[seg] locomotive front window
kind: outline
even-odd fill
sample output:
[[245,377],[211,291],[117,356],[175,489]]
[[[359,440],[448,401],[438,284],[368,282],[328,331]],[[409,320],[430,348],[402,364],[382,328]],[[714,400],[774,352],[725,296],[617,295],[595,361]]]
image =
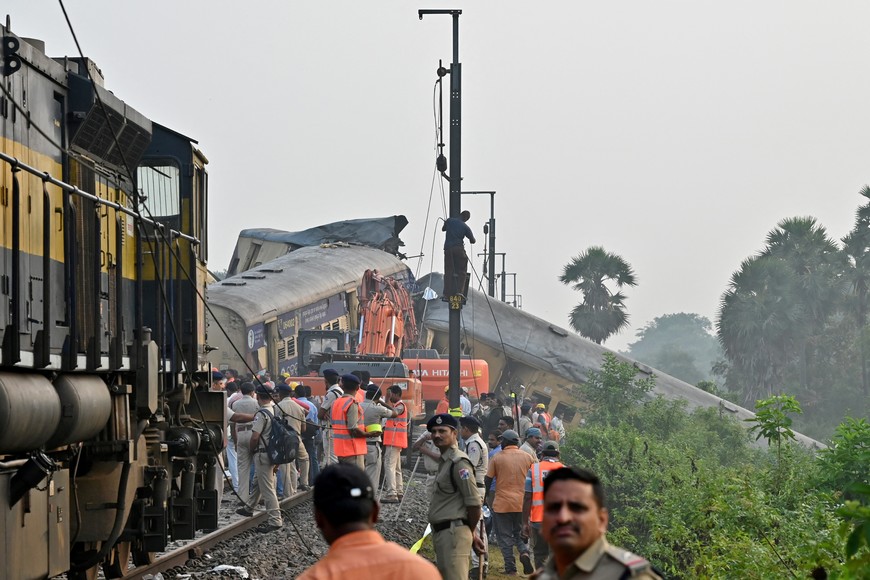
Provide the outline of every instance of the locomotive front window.
[[171,164],[154,164],[152,165],[143,165],[138,168],[138,185],[140,192],[145,197],[145,204],[154,217],[171,217],[180,214],[180,171],[177,165]]

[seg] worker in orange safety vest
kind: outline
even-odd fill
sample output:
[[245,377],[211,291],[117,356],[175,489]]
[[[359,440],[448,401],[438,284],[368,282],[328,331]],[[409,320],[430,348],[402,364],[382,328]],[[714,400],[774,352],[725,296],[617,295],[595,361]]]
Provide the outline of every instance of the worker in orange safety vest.
[[359,404],[355,398],[360,385],[360,378],[352,374],[346,374],[341,376],[341,387],[344,394],[333,402],[331,409],[331,424],[333,432],[333,442],[334,452],[339,462],[355,464],[361,469],[365,470],[366,441],[367,437],[376,437],[381,434],[376,432],[367,433],[364,428],[363,414]]
[[384,456],[384,496],[381,503],[397,503],[401,501],[403,494],[403,481],[400,456],[402,449],[408,448],[408,436],[409,414],[407,407],[402,401],[402,388],[398,385],[392,385],[387,389],[388,401],[397,415],[386,420],[383,434]]
[[535,568],[542,568],[551,550],[541,534],[541,527],[544,511],[544,481],[549,471],[563,467],[565,465],[559,461],[560,453],[558,445],[555,441],[547,441],[543,446],[541,461],[533,464],[528,473],[526,480],[523,507],[523,536],[531,539],[530,548],[533,553],[535,562]]
[[536,406],[536,413],[534,416],[534,426],[540,429],[544,440],[550,439],[549,432],[551,420],[550,416],[546,411],[546,406],[542,403],[538,403]]
[[449,385],[444,387],[444,397],[437,403],[435,414],[441,414],[449,412],[449,400],[448,395],[449,389]]

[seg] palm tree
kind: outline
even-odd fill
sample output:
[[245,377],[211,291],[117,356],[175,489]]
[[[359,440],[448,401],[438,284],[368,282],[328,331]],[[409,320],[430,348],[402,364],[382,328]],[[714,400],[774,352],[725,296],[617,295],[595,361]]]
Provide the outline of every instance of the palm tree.
[[763,257],[755,257],[745,260],[734,274],[721,302],[717,324],[717,334],[726,356],[739,376],[744,403],[750,404],[759,399],[771,396],[775,389],[781,387],[783,372],[790,359],[804,314],[803,306],[795,294],[795,275],[789,266],[782,261]]
[[611,283],[619,289],[625,286],[636,286],[636,279],[631,265],[618,255],[609,252],[598,246],[593,246],[583,252],[568,263],[559,279],[563,284],[570,285],[583,294],[583,301],[572,309],[569,322],[572,328],[581,335],[599,344],[629,324],[624,302],[627,297],[620,292],[612,292],[606,284]]
[[768,234],[765,248],[760,254],[785,261],[799,278],[798,292],[804,303],[810,322],[816,326],[823,323],[838,305],[836,299],[840,288],[838,280],[842,274],[843,258],[837,245],[828,235],[824,226],[819,225],[814,217],[784,219]]
[[796,276],[794,290],[796,299],[802,304],[804,316],[798,329],[800,339],[796,344],[801,386],[807,390],[810,386],[809,370],[811,358],[815,350],[815,342],[823,332],[826,322],[842,303],[842,278],[845,265],[844,257],[836,243],[829,237],[825,228],[812,217],[797,217],[783,220],[767,236],[765,249],[761,252],[761,256],[780,260],[790,267]]
[[[862,385],[865,396],[870,394],[870,379],[868,375],[866,345],[864,331],[868,315],[868,291],[870,291],[870,202],[858,208],[854,228],[842,240],[847,263],[845,278],[848,285],[849,297],[848,303],[855,316],[861,355]],[[859,193],[870,201],[870,187],[865,186]]]

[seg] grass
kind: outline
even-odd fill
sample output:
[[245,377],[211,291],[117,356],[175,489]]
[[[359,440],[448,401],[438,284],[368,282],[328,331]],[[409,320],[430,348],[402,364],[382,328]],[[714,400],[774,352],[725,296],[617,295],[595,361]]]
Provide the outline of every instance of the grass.
[[[510,578],[513,579],[523,576],[522,571],[522,566],[517,556],[517,567],[519,576],[507,576],[502,573],[504,569],[504,560],[500,550],[496,545],[491,543],[489,546],[489,571],[486,577],[489,580],[501,580]],[[419,552],[420,555],[435,563],[435,559],[434,546],[430,536],[426,537]]]

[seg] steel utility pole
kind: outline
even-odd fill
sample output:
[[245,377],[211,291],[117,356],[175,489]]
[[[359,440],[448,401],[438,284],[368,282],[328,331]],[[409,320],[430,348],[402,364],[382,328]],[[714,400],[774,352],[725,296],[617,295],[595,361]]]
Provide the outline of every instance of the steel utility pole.
[[501,256],[502,260],[501,273],[500,275],[501,279],[501,302],[507,302],[506,281],[506,276],[507,274],[505,268],[506,252],[495,252],[493,256]]
[[485,233],[489,234],[489,242],[488,257],[489,269],[487,273],[488,285],[488,295],[495,298],[495,278],[496,278],[494,266],[495,260],[495,242],[496,238],[495,231],[494,202],[495,191],[469,191],[467,192],[462,192],[462,195],[490,195],[490,218]]
[[513,293],[511,296],[512,300],[511,303],[513,307],[517,308],[517,292],[516,281],[517,273],[505,273],[505,276],[511,276],[513,280]]
[[[450,184],[449,217],[459,219],[461,211],[461,67],[459,60],[459,17],[463,11],[456,9],[422,9],[417,12],[421,21],[424,15],[445,14],[452,16],[453,30],[453,60],[450,66],[450,139],[449,144],[450,157],[449,180]],[[449,308],[449,334],[448,338],[449,358],[449,384],[448,395],[449,406],[451,410],[460,408],[460,340],[461,310],[464,299],[461,295],[448,296]]]

